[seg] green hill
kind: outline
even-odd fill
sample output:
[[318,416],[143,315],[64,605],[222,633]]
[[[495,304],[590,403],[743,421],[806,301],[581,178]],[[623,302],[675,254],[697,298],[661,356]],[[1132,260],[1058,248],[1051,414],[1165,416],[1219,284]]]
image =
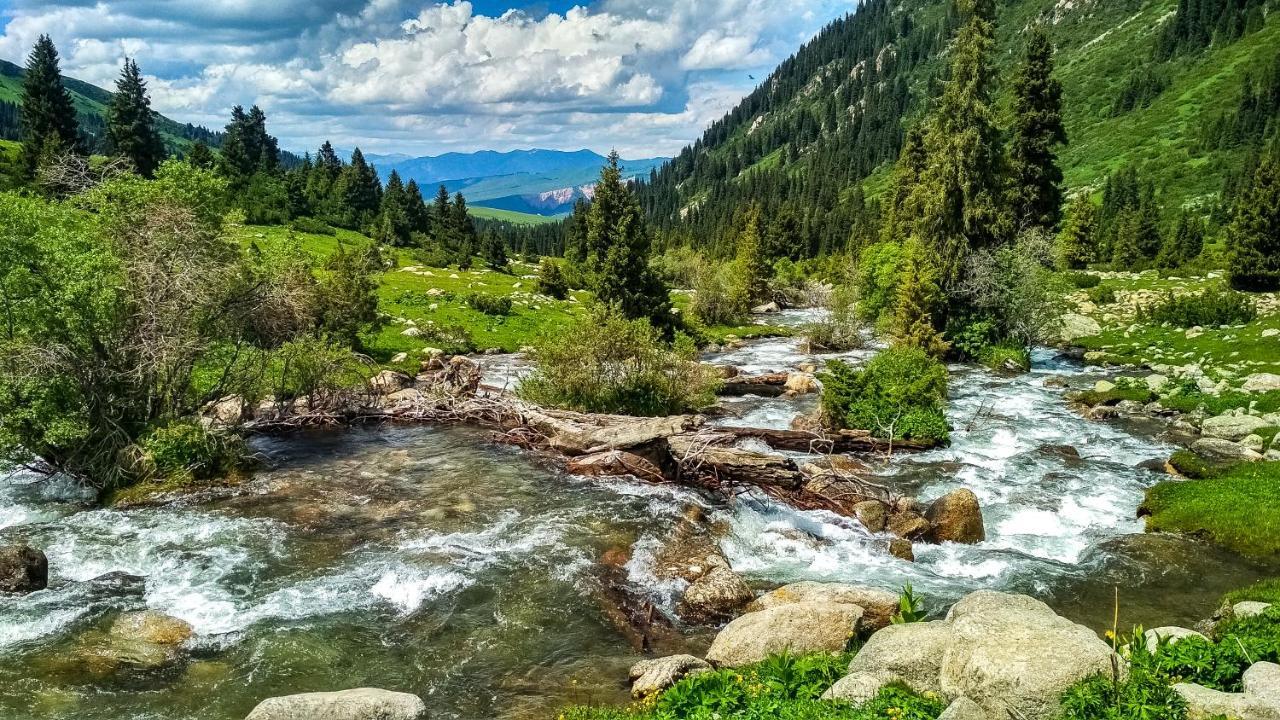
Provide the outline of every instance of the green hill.
[[[657,225],[716,242],[724,239],[736,209],[752,202],[763,206],[767,217],[792,212],[810,255],[843,247],[859,200],[858,187],[869,200],[881,190],[905,132],[938,89],[956,16],[950,0],[868,0],[857,13],[835,21],[784,63],[749,96],[666,166],[643,194],[643,202]],[[1098,189],[1108,173],[1130,164],[1155,185],[1167,215],[1183,205],[1211,209],[1230,174],[1239,170],[1250,148],[1275,131],[1274,119],[1249,136],[1222,139],[1220,129],[1234,118],[1247,82],[1276,85],[1280,32],[1276,0],[1003,0],[998,3],[998,61],[1003,78],[1019,55],[1027,27],[1043,22],[1056,45],[1057,74],[1064,87],[1064,117],[1071,143],[1059,155],[1069,190]],[[1182,27],[1178,7],[1197,4],[1217,8],[1218,25],[1208,27],[1211,45],[1174,51],[1166,61],[1156,49]]]
[[[63,84],[70,93],[78,115],[82,131],[94,144],[102,137],[107,109],[113,94],[107,90],[71,77],[63,76]],[[24,68],[11,62],[0,60],[0,139],[13,140],[19,137],[17,114],[21,102]],[[199,139],[212,147],[220,146],[221,135],[206,128],[189,124],[180,123],[159,114],[157,125],[166,144],[171,152],[181,151]]]

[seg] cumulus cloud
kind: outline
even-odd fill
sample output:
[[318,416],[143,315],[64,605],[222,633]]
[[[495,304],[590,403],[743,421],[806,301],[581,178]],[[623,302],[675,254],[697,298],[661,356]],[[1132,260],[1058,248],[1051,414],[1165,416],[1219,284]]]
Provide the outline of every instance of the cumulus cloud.
[[548,13],[514,5],[498,12],[487,2],[483,13],[466,0],[443,3],[405,0],[13,0],[0,42],[0,56],[19,63],[39,33],[50,33],[62,52],[65,73],[102,85],[110,85],[124,56],[136,57],[150,81],[156,108],[178,120],[221,126],[231,104],[260,104],[286,147],[306,149],[329,137],[342,146],[360,145],[376,151],[433,152],[454,149],[541,147],[617,147],[629,154],[669,154],[697,136],[705,124],[730,108],[754,83],[747,74],[765,72],[823,24],[852,9],[856,0],[811,0],[798,9],[795,0],[671,0],[664,2],[601,0]]

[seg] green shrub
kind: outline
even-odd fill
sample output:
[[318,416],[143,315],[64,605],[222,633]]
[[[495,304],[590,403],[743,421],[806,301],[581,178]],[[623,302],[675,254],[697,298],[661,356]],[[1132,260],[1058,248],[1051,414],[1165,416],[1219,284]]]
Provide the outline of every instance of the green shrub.
[[898,285],[901,277],[902,249],[899,243],[878,243],[863,250],[860,256],[857,271],[858,304],[857,309],[859,320],[868,325],[877,324],[892,314],[897,294]]
[[717,267],[706,264],[696,276],[694,282],[694,289],[689,310],[692,317],[704,326],[725,325],[739,325],[746,321],[750,312],[749,298],[745,291],[745,286],[734,281],[734,265]]
[[336,230],[328,224],[320,220],[311,217],[303,216],[294,219],[290,224],[295,231],[300,232],[319,235],[336,236]]
[[473,309],[490,316],[505,316],[510,314],[512,310],[512,299],[507,296],[500,296],[484,293],[470,293],[465,298],[466,304]]
[[1179,296],[1169,293],[1161,303],[1151,308],[1141,308],[1139,315],[1140,319],[1151,324],[1167,323],[1177,327],[1190,327],[1194,326],[1211,327],[1225,325],[1246,324],[1256,319],[1257,313],[1252,299],[1244,293],[1227,289],[1212,289],[1196,295],[1185,295]]
[[1078,289],[1088,289],[1096,287],[1101,284],[1101,279],[1098,275],[1082,272],[1071,272],[1064,275],[1065,278],[1070,285]]
[[1086,294],[1090,301],[1097,305],[1111,304],[1117,302],[1116,292],[1114,287],[1110,285],[1097,285],[1087,289]]
[[1136,631],[1134,640],[1128,646],[1132,663],[1125,682],[1117,682],[1110,676],[1098,674],[1077,683],[1062,696],[1062,720],[1185,720],[1186,703],[1170,684],[1143,661],[1144,656],[1150,657],[1141,633]]
[[665,343],[656,329],[645,320],[626,320],[617,311],[598,305],[569,326],[539,339],[532,354],[536,369],[518,387],[519,396],[535,403],[579,411],[654,416],[670,415],[699,410],[715,403],[718,379],[698,362],[696,346],[688,336],[678,335],[673,343]]
[[148,476],[182,480],[197,480],[216,476],[241,466],[247,457],[247,450],[238,436],[211,432],[197,421],[176,421],[164,426],[154,428],[141,438],[140,443]]
[[839,286],[832,292],[830,314],[821,321],[809,324],[806,328],[805,333],[810,347],[832,352],[842,352],[865,347],[865,339],[862,333],[862,326],[855,311],[854,292],[853,288],[846,286]]
[[937,697],[920,696],[900,686],[890,685],[865,704],[856,707],[846,702],[819,700],[821,694],[847,673],[849,656],[815,655],[796,657],[782,654],[748,666],[718,670],[687,677],[660,695],[627,709],[577,707],[568,709],[559,716],[565,720],[935,720],[946,707]]
[[539,264],[537,286],[537,293],[559,300],[566,299],[570,290],[568,282],[560,267],[559,263],[549,258],[544,257]]
[[823,376],[822,412],[826,423],[838,428],[863,429],[890,439],[908,439],[928,443],[943,443],[949,438],[945,414],[947,391],[947,373],[944,365],[921,350],[913,348],[890,348],[873,357],[861,371],[841,361],[830,361]]
[[1090,407],[1103,406],[1114,406],[1123,401],[1129,401],[1143,403],[1149,403],[1157,396],[1145,387],[1131,386],[1129,387],[1117,387],[1107,391],[1089,390],[1071,393],[1068,398]]
[[1025,372],[1031,370],[1031,357],[1029,349],[1020,345],[1000,344],[987,347],[979,356],[979,361],[985,366],[994,370],[1015,370]]

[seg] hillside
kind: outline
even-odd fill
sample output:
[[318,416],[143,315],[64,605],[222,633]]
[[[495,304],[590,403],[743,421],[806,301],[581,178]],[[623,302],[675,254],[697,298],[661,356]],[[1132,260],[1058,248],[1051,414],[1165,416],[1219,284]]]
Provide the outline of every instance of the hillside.
[[[954,21],[950,0],[908,0],[904,3],[870,0],[856,14],[837,20],[780,66],[758,88],[662,170],[643,196],[646,207],[659,226],[683,229],[714,242],[723,238],[736,208],[753,201],[765,207],[766,215],[793,214],[810,254],[842,247],[863,197],[871,199],[882,189],[888,165],[896,158],[905,132],[937,89]],[[1004,0],[999,3],[997,60],[1004,76],[1019,55],[1026,27],[1044,22],[1056,46],[1057,75],[1064,87],[1064,117],[1071,143],[1059,155],[1069,190],[1097,190],[1109,172],[1131,164],[1159,190],[1166,215],[1184,205],[1211,209],[1229,174],[1241,165],[1248,149],[1239,143],[1207,140],[1214,123],[1237,110],[1246,83],[1272,75],[1280,54],[1280,27],[1272,3],[1228,0],[1221,4],[1239,9],[1233,34],[1214,32],[1211,46],[1177,52],[1168,60],[1157,60],[1157,46],[1176,20],[1180,0]]]
[[[107,90],[71,77],[63,76],[63,84],[70,93],[77,112],[82,131],[93,139],[100,138],[103,132],[107,108],[111,100],[112,93]],[[0,60],[0,139],[13,140],[18,139],[18,111],[21,100],[24,68],[11,62]],[[181,123],[159,114],[157,125],[170,151],[179,151],[198,139],[213,147],[220,145],[221,134],[187,123]]]

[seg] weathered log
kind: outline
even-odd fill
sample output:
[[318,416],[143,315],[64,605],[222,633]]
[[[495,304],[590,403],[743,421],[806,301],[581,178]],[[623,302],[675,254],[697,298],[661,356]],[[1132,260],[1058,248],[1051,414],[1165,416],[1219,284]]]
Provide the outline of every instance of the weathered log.
[[641,418],[625,416],[590,415],[578,413],[552,412],[529,406],[521,413],[526,423],[546,436],[550,447],[570,455],[587,454],[609,450],[623,450],[642,446],[678,433],[686,432],[699,426],[702,420],[696,416],[678,416],[651,418]]
[[892,449],[926,449],[930,445],[918,441],[900,440],[891,442],[876,438],[866,431],[843,430],[833,433],[730,426],[718,426],[715,431],[741,437],[758,439],[776,450],[824,454],[862,452],[886,452]]
[[597,477],[602,476],[620,476],[629,475],[645,481],[659,483],[667,479],[662,470],[649,460],[636,454],[620,450],[608,450],[606,451],[578,456],[568,459],[567,470],[572,474]]
[[729,445],[735,438],[731,434],[705,432],[673,435],[667,438],[668,447],[677,464],[680,481],[690,480],[698,484],[717,486],[732,484],[744,484],[793,490],[799,489],[805,478],[794,462],[785,456],[742,449]]
[[786,391],[785,385],[789,376],[788,372],[781,372],[754,376],[740,376],[726,379],[718,393],[725,396],[732,396],[755,395],[767,397],[775,397],[783,395]]

